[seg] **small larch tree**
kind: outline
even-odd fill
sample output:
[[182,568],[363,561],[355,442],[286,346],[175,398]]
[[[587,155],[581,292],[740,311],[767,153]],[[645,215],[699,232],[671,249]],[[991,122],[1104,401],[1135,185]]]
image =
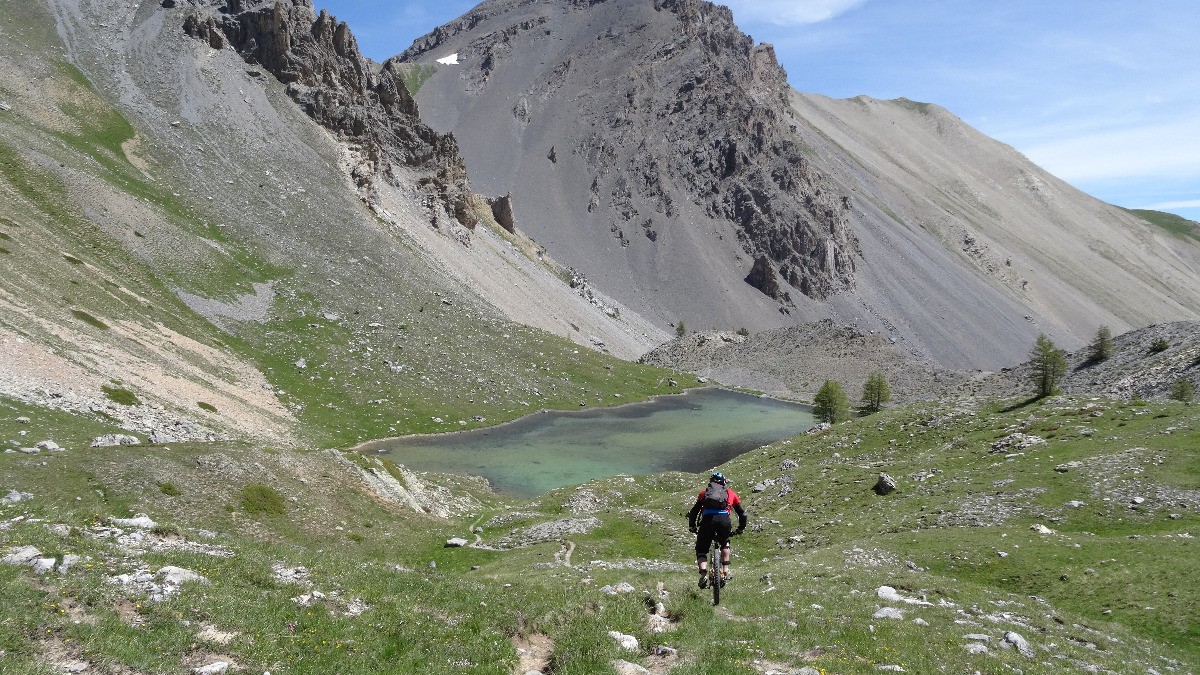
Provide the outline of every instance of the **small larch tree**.
[[1036,389],[1038,398],[1049,396],[1057,392],[1059,382],[1065,374],[1067,366],[1064,352],[1056,347],[1052,341],[1044,333],[1039,335],[1030,354],[1031,368],[1031,379]]
[[1195,386],[1191,380],[1184,378],[1180,378],[1173,383],[1170,396],[1172,399],[1177,400],[1186,404],[1190,404],[1193,399],[1195,391]]
[[814,415],[819,421],[831,424],[835,424],[849,419],[851,410],[849,398],[839,383],[832,380],[826,380],[814,398]]
[[861,400],[863,410],[870,413],[878,412],[882,409],[883,405],[891,400],[890,390],[885,375],[881,372],[875,372],[869,375],[864,385]]
[[1098,363],[1111,358],[1114,352],[1114,345],[1110,328],[1102,325],[1099,328],[1093,341],[1089,346],[1089,360],[1094,363]]

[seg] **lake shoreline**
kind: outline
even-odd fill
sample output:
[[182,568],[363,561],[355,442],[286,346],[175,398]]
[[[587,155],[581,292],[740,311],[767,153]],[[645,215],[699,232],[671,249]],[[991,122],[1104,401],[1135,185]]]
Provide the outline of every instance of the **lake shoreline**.
[[497,494],[531,497],[567,485],[576,485],[613,475],[649,475],[666,471],[699,471],[716,466],[753,449],[803,433],[815,425],[811,406],[765,395],[709,385],[623,405],[575,410],[543,410],[503,424],[448,433],[416,434],[358,444],[353,451],[386,458],[417,472],[482,476]]
[[525,422],[531,417],[547,413],[571,415],[601,411],[609,411],[634,406],[651,404],[661,399],[671,397],[682,397],[698,391],[719,390],[811,408],[810,404],[764,393],[752,393],[715,384],[689,388],[679,392],[655,395],[643,400],[627,402],[611,406],[590,406],[584,409],[566,409],[544,408],[527,413],[519,417],[492,425],[488,425],[471,429],[421,433],[384,437],[362,442],[350,447],[342,449],[342,452],[380,452],[367,446],[390,442],[428,438],[435,438],[458,434],[480,434]]

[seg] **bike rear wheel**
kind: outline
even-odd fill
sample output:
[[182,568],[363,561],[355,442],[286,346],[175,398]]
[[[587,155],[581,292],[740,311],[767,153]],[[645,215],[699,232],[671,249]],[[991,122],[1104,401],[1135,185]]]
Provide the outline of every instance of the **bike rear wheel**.
[[721,572],[721,561],[720,548],[719,544],[715,544],[710,551],[709,558],[708,572],[709,576],[709,584],[712,591],[713,603],[714,606],[719,604],[722,577]]

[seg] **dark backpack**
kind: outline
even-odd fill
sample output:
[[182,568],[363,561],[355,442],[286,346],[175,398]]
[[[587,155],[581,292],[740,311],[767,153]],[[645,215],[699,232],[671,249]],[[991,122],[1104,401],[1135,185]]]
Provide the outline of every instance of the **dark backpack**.
[[725,485],[715,481],[709,483],[705,491],[703,499],[703,508],[706,510],[716,510],[723,511],[728,510],[728,491]]

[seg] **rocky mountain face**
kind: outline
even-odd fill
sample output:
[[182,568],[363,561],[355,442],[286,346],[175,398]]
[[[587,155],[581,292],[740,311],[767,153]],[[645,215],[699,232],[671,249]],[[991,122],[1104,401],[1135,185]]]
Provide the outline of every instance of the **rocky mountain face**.
[[0,399],[73,413],[103,415],[138,437],[177,441],[232,437],[327,446],[402,433],[480,427],[542,409],[634,399],[671,390],[663,373],[631,362],[666,334],[587,285],[572,288],[570,275],[514,229],[501,198],[493,206],[470,191],[452,140],[422,125],[396,72],[364,61],[345,26],[312,10],[311,2],[167,2],[143,0],[0,0],[0,267]]
[[[586,274],[627,290],[623,299],[650,313],[669,318],[691,303],[687,315],[734,318],[729,310],[682,298],[682,290],[711,282],[715,265],[722,281],[744,281],[771,301],[750,300],[772,312],[790,312],[802,298],[823,299],[853,286],[858,243],[849,227],[849,200],[803,155],[795,140],[785,76],[770,46],[757,44],[738,31],[727,8],[693,0],[614,1],[585,3],[485,2],[460,19],[415,42],[400,60],[438,69],[417,95],[426,118],[436,129],[453,130],[464,147],[471,172],[493,192],[513,191],[518,223],[538,239],[571,242],[551,250]],[[435,60],[457,52],[459,66],[437,66]],[[730,298],[748,297],[735,285]]]
[[309,0],[285,3],[272,0],[222,0],[202,4],[186,16],[183,28],[189,35],[208,42],[215,50],[229,45],[251,63],[260,65],[285,85],[288,95],[312,118],[356,150],[359,162],[351,171],[357,185],[370,193],[376,174],[393,183],[403,180],[396,175],[395,166],[413,167],[433,174],[424,182],[459,224],[473,228],[477,220],[470,206],[471,189],[453,137],[437,133],[421,122],[414,102],[395,67],[391,62],[378,71],[363,57],[348,26],[322,10],[318,16]]
[[769,45],[757,45],[734,25],[727,9],[699,0],[607,0],[600,2],[489,0],[418,40],[399,58],[423,73],[416,97],[424,120],[458,139],[473,182],[492,194],[512,193],[517,225],[601,288],[654,321],[705,330],[767,329],[823,319],[884,335],[902,352],[953,368],[998,368],[1022,360],[1029,345],[1043,331],[1066,346],[1080,346],[1101,322],[1118,332],[1151,323],[1200,317],[1200,246],[1081,193],[934,105],[865,98],[838,101],[791,91]]

